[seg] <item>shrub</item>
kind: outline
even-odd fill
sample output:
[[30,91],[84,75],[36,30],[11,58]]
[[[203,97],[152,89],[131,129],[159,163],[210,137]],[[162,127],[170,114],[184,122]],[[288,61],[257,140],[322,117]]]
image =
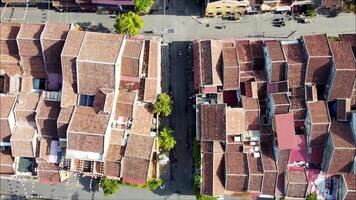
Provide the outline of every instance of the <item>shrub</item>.
[[317,194],[316,193],[312,193],[306,196],[306,200],[317,200],[318,198],[317,199]]
[[217,197],[216,197],[205,195],[203,195],[203,194],[199,196],[198,199],[199,200],[217,200]]
[[103,190],[104,194],[104,196],[108,196],[113,194],[117,192],[118,192],[119,188],[119,182],[115,180],[111,180],[105,177],[101,181],[100,186]]
[[160,131],[158,140],[161,148],[166,151],[170,151],[175,146],[176,142],[176,141],[173,135],[173,130],[169,128],[165,127],[162,131]]
[[163,183],[162,179],[158,178],[159,179],[149,179],[147,182],[147,187],[151,190],[155,190],[163,184]]
[[311,5],[308,5],[306,13],[306,16],[313,17],[317,15],[316,9],[315,6]]
[[200,168],[200,145],[198,141],[194,138],[193,139],[193,153],[194,165],[196,168]]

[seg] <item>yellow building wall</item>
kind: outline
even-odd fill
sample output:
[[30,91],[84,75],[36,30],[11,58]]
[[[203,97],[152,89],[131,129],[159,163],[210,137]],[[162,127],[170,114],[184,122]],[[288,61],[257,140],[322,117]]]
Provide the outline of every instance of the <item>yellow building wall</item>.
[[206,6],[205,16],[212,17],[218,16],[220,13],[220,15],[233,14],[237,13],[244,14],[246,11],[246,9],[249,5],[249,1],[246,1],[242,2],[221,0],[216,2],[208,3],[207,8]]

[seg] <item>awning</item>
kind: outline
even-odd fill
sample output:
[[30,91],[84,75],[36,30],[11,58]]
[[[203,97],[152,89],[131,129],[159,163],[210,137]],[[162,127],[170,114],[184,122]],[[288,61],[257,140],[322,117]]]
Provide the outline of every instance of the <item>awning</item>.
[[284,11],[291,11],[291,6],[277,6],[276,10],[277,12]]

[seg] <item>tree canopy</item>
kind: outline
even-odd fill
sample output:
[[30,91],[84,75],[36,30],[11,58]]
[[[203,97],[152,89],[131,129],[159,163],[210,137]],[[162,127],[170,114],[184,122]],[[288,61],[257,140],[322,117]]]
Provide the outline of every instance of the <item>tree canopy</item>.
[[129,13],[122,14],[117,16],[116,21],[114,27],[117,32],[123,34],[128,34],[132,36],[136,36],[140,31],[144,23],[143,19],[139,16],[137,15],[133,12],[127,12]]
[[108,196],[113,194],[117,192],[118,192],[119,188],[119,184],[118,181],[114,180],[111,180],[105,177],[101,181],[100,186],[103,190],[105,196]]
[[157,115],[161,115],[161,114],[166,117],[170,115],[172,112],[172,108],[173,102],[168,94],[164,93],[162,93],[158,95],[156,103],[154,105],[153,110]]
[[176,142],[176,141],[173,135],[173,130],[169,128],[165,127],[161,132],[160,130],[159,137],[159,143],[160,147],[164,150],[169,151],[175,146]]
[[140,14],[142,14],[147,13],[153,4],[154,1],[152,0],[135,0],[135,10]]

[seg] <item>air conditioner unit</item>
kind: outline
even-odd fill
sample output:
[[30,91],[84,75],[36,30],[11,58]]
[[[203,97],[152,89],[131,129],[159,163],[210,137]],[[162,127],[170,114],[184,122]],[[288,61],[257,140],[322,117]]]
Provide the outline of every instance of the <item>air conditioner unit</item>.
[[259,152],[255,152],[254,155],[255,159],[256,158],[260,157],[260,153]]

